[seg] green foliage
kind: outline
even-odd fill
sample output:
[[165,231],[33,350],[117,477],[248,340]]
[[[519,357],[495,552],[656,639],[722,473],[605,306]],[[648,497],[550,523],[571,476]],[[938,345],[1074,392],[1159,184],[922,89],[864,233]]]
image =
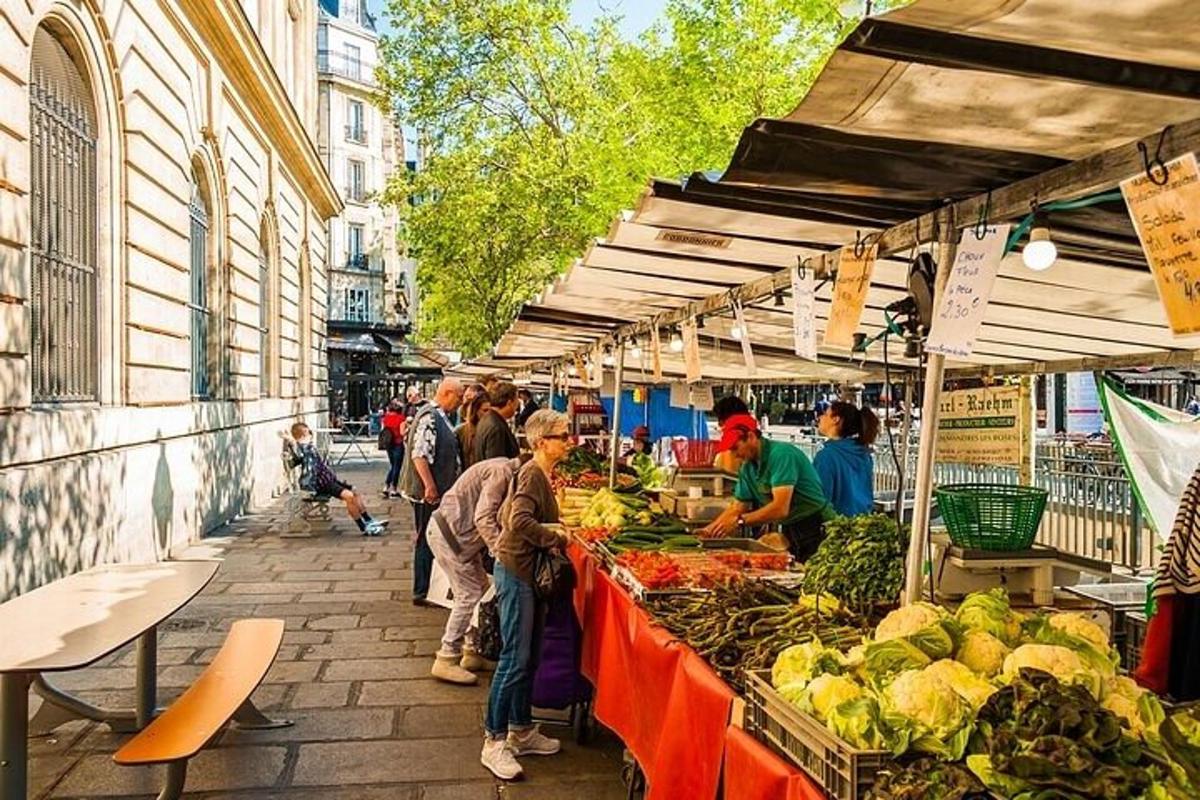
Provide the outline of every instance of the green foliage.
[[404,208],[406,241],[419,263],[420,335],[476,355],[493,345],[521,306],[605,230],[615,213],[635,202],[649,177],[723,168],[743,128],[759,116],[782,116],[794,107],[828,55],[853,23],[839,16],[837,0],[670,0],[664,21],[634,42],[620,40],[613,19],[601,18],[587,31],[571,23],[566,0],[388,0],[386,10],[394,32],[382,40],[380,75],[388,108],[420,131],[423,171],[396,176],[385,199]]

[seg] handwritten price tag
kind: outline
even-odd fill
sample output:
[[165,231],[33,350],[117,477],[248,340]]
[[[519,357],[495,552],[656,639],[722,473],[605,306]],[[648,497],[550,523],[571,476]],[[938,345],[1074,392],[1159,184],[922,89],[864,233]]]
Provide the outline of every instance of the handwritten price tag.
[[856,255],[852,246],[843,247],[839,252],[839,263],[830,316],[823,341],[825,345],[850,349],[853,345],[853,337],[861,320],[877,252],[877,245],[866,247],[861,256]]
[[798,357],[814,362],[818,360],[816,333],[814,271],[808,268],[794,267],[791,274],[791,289],[793,304],[793,323],[794,351]]
[[978,333],[983,322],[1010,230],[1010,225],[987,227],[981,240],[973,227],[962,231],[954,263],[945,288],[940,297],[925,350],[956,358],[965,358],[971,355]]
[[1200,173],[1195,155],[1190,153],[1167,163],[1168,177],[1165,185],[1158,185],[1144,173],[1123,181],[1120,186],[1140,241],[1154,277],[1160,298],[1173,333],[1177,336],[1200,333]]
[[702,371],[698,332],[695,320],[689,320],[681,324],[681,333],[684,344],[685,379],[688,384],[696,383],[702,379]]

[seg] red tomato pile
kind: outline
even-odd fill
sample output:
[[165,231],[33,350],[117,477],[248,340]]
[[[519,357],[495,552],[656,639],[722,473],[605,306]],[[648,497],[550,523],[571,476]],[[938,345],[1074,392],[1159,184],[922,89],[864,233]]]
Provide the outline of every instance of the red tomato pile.
[[661,552],[629,551],[617,556],[617,563],[629,570],[643,587],[648,590],[655,590],[680,587],[686,584],[687,576],[675,560]]
[[712,558],[728,566],[741,569],[784,571],[789,568],[791,560],[788,554],[732,552],[712,553]]
[[574,532],[577,537],[590,544],[608,539],[612,536],[613,531],[608,528],[602,527],[589,527],[576,529]]

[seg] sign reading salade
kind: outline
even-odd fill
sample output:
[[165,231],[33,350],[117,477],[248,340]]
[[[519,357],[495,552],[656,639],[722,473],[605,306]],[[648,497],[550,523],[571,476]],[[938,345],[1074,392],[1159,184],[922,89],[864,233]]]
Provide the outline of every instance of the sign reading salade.
[[862,316],[876,258],[877,246],[873,244],[863,248],[856,255],[854,246],[843,247],[839,252],[838,270],[836,278],[830,315],[823,342],[827,346],[849,349],[853,347],[853,340]]
[[937,455],[938,462],[953,463],[1015,465],[1021,462],[1022,433],[1023,427],[1019,386],[958,390],[943,393],[939,401],[940,409]]
[[1121,182],[1120,187],[1151,270],[1170,326],[1175,336],[1200,333],[1200,173],[1195,155],[1190,153],[1166,164],[1167,176],[1164,184],[1161,170],[1152,167],[1151,176],[1144,173]]

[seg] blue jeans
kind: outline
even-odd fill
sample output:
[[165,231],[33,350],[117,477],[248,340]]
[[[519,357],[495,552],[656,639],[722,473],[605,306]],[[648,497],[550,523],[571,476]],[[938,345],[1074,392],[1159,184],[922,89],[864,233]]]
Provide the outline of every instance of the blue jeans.
[[434,562],[434,555],[428,544],[427,533],[430,518],[436,507],[423,503],[412,503],[414,510],[414,518],[417,536],[414,549],[413,570],[413,593],[414,599],[424,600],[428,593],[431,580],[431,573]]
[[486,715],[485,730],[493,738],[504,736],[511,729],[529,728],[532,724],[531,697],[533,674],[532,658],[535,634],[536,606],[532,587],[497,561],[494,568],[494,577],[503,645],[500,656],[491,684]]
[[386,478],[385,485],[391,489],[396,491],[404,459],[405,451],[403,443],[395,445],[387,449],[390,465]]

